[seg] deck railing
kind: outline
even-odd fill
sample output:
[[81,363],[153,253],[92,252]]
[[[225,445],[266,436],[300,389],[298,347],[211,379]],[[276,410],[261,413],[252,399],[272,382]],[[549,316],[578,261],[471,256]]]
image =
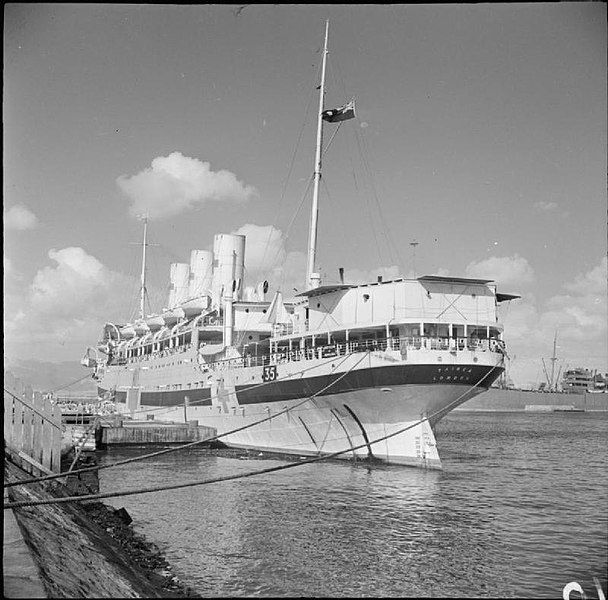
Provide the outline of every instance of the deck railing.
[[[267,354],[246,354],[242,357],[217,361],[208,364],[213,368],[227,368],[248,366],[260,366],[318,358],[328,358],[334,356],[341,356],[354,352],[391,350],[400,352],[404,355],[411,351],[426,349],[427,350],[445,351],[455,353],[464,351],[481,352],[491,351],[504,353],[504,341],[493,338],[488,339],[457,337],[459,338],[422,336],[404,337],[395,337],[335,342],[320,344],[321,336],[318,336],[315,346],[291,350],[285,349]],[[139,363],[160,357],[179,355],[191,349],[192,343],[186,345],[164,350],[159,353],[151,354],[122,360],[114,359],[110,365]]]
[[264,355],[246,355],[242,357],[217,361],[207,364],[214,369],[273,365],[288,362],[336,357],[356,352],[393,350],[398,351],[405,357],[407,353],[423,349],[443,351],[454,353],[465,351],[476,352],[499,352],[504,353],[504,341],[492,338],[488,339],[464,338],[445,338],[419,336],[415,337],[387,338],[339,342],[314,346],[290,351],[287,349]]

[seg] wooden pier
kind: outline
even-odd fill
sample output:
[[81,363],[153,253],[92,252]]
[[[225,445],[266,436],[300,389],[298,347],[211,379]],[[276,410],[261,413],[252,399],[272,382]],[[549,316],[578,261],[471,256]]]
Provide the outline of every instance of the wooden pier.
[[204,440],[215,436],[217,433],[215,428],[204,426],[199,426],[197,421],[191,421],[187,423],[132,421],[125,420],[112,423],[102,423],[97,438],[99,447],[110,445],[181,444]]

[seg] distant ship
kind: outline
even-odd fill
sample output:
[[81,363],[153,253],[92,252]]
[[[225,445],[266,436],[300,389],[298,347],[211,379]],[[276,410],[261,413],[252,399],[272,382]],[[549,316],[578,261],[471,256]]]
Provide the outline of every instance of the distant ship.
[[317,219],[324,125],[355,118],[354,100],[337,109],[325,110],[324,99],[328,25],[326,29],[321,77],[307,271],[307,290],[287,301],[279,290],[267,300],[268,282],[246,287],[244,266],[246,237],[219,233],[214,239],[213,252],[193,249],[189,263],[172,264],[169,308],[157,314],[144,314],[147,232],[145,220],[139,319],[129,323],[106,323],[98,346],[87,350],[82,364],[93,368],[100,396],[116,398],[119,411],[134,418],[197,422],[216,428],[227,446],[309,456],[345,451],[340,458],[370,458],[398,464],[429,468],[441,468],[433,427],[450,411],[484,391],[503,373],[506,350],[496,305],[519,296],[497,292],[492,280],[433,276],[379,280],[360,285],[346,283],[341,272],[340,283],[323,284],[316,268]]
[[602,375],[589,369],[580,367],[565,370],[560,382],[559,377],[561,369],[555,374],[557,339],[557,332],[554,338],[550,370],[543,361],[546,382],[542,382],[536,390],[525,390],[506,386],[506,371],[496,381],[487,393],[466,403],[459,408],[462,410],[497,411],[561,412],[608,411],[608,395],[606,388],[607,375]]
[[548,392],[510,388],[496,388],[492,387],[482,395],[471,400],[460,406],[457,410],[482,411],[497,411],[514,412],[535,410],[545,412],[548,408],[553,409],[572,407],[578,411],[608,411],[608,393],[602,392],[588,391],[581,393],[571,393],[556,391]]
[[601,393],[606,392],[606,383],[607,375],[603,375],[582,367],[569,369],[564,372],[562,383],[562,388],[564,392],[581,394],[588,393]]

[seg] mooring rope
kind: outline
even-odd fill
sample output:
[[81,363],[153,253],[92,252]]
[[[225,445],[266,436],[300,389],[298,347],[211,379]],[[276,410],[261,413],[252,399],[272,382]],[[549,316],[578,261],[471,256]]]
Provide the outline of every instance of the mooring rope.
[[[296,409],[303,405],[333,386],[341,380],[363,361],[367,354],[366,352],[361,358],[346,371],[332,382],[312,395],[305,398],[293,406],[236,429],[201,440],[174,447],[103,465],[87,467],[60,473],[22,480],[15,482],[9,482],[5,483],[5,487],[11,487],[17,485],[22,485],[55,479],[71,475],[103,469],[114,467],[190,448],[204,443],[208,443],[271,420]],[[347,355],[333,370],[334,371],[342,365],[350,355]]]
[[53,393],[59,391],[64,390],[82,381],[87,378],[88,378],[92,377],[90,373],[86,373],[88,374],[84,376],[61,387],[57,388],[54,389],[46,393]]
[[74,454],[74,458],[68,470],[69,473],[74,474],[74,467],[77,462],[80,455],[86,444],[89,435],[91,431],[95,429],[100,420],[100,416],[96,416],[93,421],[89,425],[82,435],[82,436]]
[[[338,357],[334,356],[325,361],[292,373],[289,373],[283,376],[270,381],[260,383],[243,388],[239,393],[250,391],[262,387],[281,381],[285,380],[298,375],[302,375],[307,372],[335,361]],[[160,411],[170,412],[174,410],[178,410],[184,406],[182,405],[175,405],[174,407],[164,406],[154,408],[137,410],[132,414],[149,413]],[[207,400],[216,400],[222,396],[221,392],[207,399],[206,398],[190,401],[188,406],[193,406]],[[355,352],[350,352],[344,354],[345,358],[357,353]],[[225,392],[225,395],[229,395],[232,392]]]
[[401,434],[445,412],[483,382],[499,365],[495,365],[474,385],[445,407],[407,426],[392,433],[362,444],[320,456],[249,472],[202,480],[185,483],[157,486],[119,492],[112,492],[33,501],[23,501],[11,502],[4,504],[4,509],[30,506],[45,505],[74,502],[82,502],[147,493],[185,488],[246,478],[257,475],[280,471],[299,466],[329,460],[342,454],[370,446]]

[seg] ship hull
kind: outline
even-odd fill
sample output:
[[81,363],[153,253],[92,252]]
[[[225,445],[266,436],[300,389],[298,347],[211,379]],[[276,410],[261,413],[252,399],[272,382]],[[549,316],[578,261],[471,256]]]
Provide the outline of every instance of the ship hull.
[[447,413],[482,392],[502,373],[503,368],[488,364],[462,364],[446,365],[424,362],[414,364],[390,363],[376,356],[377,364],[357,364],[357,357],[350,357],[350,367],[338,372],[330,372],[328,362],[305,366],[309,376],[298,376],[294,369],[302,369],[302,365],[280,365],[278,381],[248,386],[236,385],[225,372],[223,379],[229,383],[222,389],[211,387],[178,392],[138,392],[136,404],[129,405],[126,391],[117,392],[119,410],[137,418],[180,422],[196,420],[200,424],[215,428],[223,443],[231,447],[303,456],[338,454],[336,459],[369,459],[403,465],[434,469],[442,468],[432,427]]

